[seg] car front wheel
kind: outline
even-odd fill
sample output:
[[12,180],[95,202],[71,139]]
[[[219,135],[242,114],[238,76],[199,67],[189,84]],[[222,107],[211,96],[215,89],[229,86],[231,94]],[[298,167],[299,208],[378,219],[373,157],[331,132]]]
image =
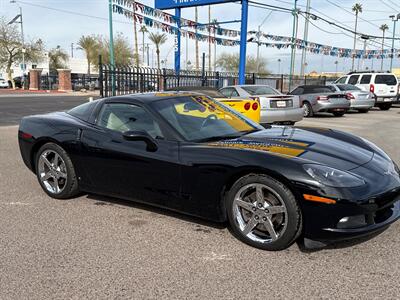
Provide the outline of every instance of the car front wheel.
[[286,249],[295,241],[300,234],[302,229],[302,222],[301,211],[293,194],[285,185],[271,177],[266,175],[250,174],[239,179],[232,187],[228,193],[226,199],[227,212],[233,233],[242,241],[252,246],[265,250],[273,251]]
[[39,149],[36,158],[36,174],[39,182],[43,190],[50,196],[57,199],[66,199],[77,195],[79,192],[77,179],[73,165],[68,155],[63,148],[54,143],[47,143]]

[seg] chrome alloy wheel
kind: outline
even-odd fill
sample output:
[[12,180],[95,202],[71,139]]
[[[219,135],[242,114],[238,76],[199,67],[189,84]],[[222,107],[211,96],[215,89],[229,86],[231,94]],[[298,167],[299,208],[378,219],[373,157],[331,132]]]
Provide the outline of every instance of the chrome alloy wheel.
[[287,210],[284,202],[279,194],[269,187],[263,184],[257,183],[249,184],[240,189],[235,196],[232,208],[234,217],[242,234],[253,241],[261,243],[269,243],[275,241],[286,231],[287,225]]
[[65,162],[59,154],[52,150],[46,150],[42,152],[39,158],[38,163],[39,177],[41,182],[48,192],[55,194],[61,193],[64,189],[66,185],[67,179],[67,171]]

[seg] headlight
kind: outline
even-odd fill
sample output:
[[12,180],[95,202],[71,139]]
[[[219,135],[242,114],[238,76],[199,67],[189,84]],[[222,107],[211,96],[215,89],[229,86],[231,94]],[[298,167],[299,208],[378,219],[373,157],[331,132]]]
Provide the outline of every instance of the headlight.
[[355,175],[351,174],[347,172],[321,165],[309,164],[303,165],[305,170],[309,175],[320,183],[327,186],[334,187],[355,187],[360,186],[365,184],[364,180]]

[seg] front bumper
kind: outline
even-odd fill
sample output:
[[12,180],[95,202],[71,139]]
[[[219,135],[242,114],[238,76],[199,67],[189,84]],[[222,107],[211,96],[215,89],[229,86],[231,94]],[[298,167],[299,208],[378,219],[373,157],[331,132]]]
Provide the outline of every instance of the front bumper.
[[281,109],[272,109],[268,110],[262,109],[260,115],[260,123],[267,123],[288,122],[297,122],[302,120],[304,115],[304,111],[302,107],[301,108]]
[[369,235],[384,229],[400,218],[400,189],[396,189],[373,198],[362,204],[350,203],[338,203],[330,205],[319,203],[303,202],[304,221],[304,237],[314,240],[323,241],[345,240]]

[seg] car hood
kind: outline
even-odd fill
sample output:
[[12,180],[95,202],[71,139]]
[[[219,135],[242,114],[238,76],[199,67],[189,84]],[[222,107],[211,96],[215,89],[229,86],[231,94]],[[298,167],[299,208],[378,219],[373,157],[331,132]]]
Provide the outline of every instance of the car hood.
[[303,161],[303,163],[315,163],[327,165],[336,168],[344,170],[349,170],[367,163],[372,159],[374,152],[362,139],[350,134],[335,130],[320,128],[308,128],[273,126],[270,128],[242,136],[238,138],[213,142],[209,144],[217,147],[236,148],[254,151],[264,151],[272,154],[288,156],[290,158],[295,158]]

